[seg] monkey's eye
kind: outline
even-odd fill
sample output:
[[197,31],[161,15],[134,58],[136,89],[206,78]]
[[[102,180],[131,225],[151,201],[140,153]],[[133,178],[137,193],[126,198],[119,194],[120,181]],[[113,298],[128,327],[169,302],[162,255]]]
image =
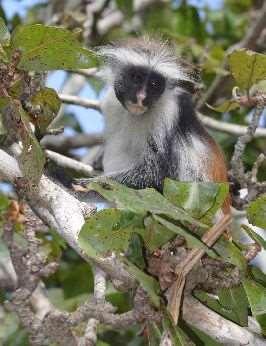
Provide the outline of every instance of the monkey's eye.
[[157,88],[158,86],[158,81],[154,80],[153,79],[150,83],[151,87],[153,88]]
[[136,71],[132,71],[130,75],[132,81],[136,84],[141,84],[143,82],[143,78],[141,73]]

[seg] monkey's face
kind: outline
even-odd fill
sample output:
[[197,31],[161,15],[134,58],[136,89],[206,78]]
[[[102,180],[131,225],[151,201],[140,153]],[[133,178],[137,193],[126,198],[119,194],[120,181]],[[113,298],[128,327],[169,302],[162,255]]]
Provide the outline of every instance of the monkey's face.
[[151,107],[158,99],[164,91],[166,82],[164,77],[160,74],[156,72],[145,67],[137,66],[130,66],[125,68],[124,68],[120,74],[115,81],[114,86],[115,93],[117,98],[123,106],[125,108],[133,115],[141,115],[148,111]]

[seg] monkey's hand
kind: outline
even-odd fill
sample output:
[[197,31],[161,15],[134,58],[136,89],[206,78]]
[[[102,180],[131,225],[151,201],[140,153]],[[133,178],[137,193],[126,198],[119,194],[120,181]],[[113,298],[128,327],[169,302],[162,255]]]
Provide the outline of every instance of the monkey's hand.
[[81,187],[87,188],[89,183],[93,182],[100,183],[107,183],[109,179],[110,180],[114,180],[118,182],[122,183],[121,179],[124,175],[124,172],[119,172],[115,173],[107,175],[100,175],[95,177],[89,178],[81,178],[75,179],[73,180],[73,184],[76,185],[83,186]]
[[102,175],[91,178],[78,178],[73,180],[73,184],[75,185],[79,185],[83,187],[87,188],[88,184],[92,182],[106,182],[106,179],[109,177]]

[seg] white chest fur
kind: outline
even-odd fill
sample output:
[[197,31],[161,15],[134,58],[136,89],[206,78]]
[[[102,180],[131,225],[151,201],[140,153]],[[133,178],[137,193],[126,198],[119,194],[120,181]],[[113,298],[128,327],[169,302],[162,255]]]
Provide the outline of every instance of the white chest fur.
[[[152,133],[153,137],[158,147],[163,147],[166,132],[172,130],[173,124],[178,116],[178,109],[175,95],[162,96],[156,103],[156,112],[151,110],[143,115],[135,116],[128,113],[116,98],[112,86],[108,91],[102,103],[102,108],[105,119],[105,148],[103,161],[104,173],[108,174],[131,169],[142,160],[146,148],[148,135]],[[192,136],[189,142],[182,141],[182,135],[177,129],[175,140],[175,148],[174,149],[177,153],[178,162],[173,162],[174,166],[178,167],[176,178],[182,181],[208,181],[207,171],[206,167],[209,163],[211,159],[207,146],[199,137]]]

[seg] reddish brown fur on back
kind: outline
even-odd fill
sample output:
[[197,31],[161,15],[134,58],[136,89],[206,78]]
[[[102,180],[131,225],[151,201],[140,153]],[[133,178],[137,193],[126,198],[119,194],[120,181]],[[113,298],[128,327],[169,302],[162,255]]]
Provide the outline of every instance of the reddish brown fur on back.
[[[209,172],[210,179],[215,182],[228,182],[228,178],[227,169],[224,156],[221,150],[215,141],[211,138],[210,137],[208,141],[212,152],[212,157],[210,161]],[[231,199],[229,194],[225,201],[222,209],[225,214],[229,214],[230,213],[230,209]]]

